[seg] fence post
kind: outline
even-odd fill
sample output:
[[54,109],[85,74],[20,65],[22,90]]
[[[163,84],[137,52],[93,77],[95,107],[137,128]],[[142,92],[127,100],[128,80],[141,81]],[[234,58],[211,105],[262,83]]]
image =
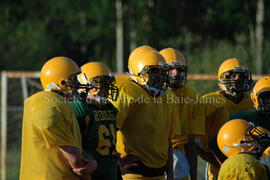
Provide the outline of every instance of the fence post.
[[7,84],[7,75],[5,71],[4,71],[2,72],[1,73],[1,180],[6,180],[6,175],[7,169],[6,165],[7,151]]

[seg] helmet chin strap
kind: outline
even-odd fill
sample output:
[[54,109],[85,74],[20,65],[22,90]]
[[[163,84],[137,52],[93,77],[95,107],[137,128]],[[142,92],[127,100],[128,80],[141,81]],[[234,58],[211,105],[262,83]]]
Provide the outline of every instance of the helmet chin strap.
[[248,85],[248,82],[245,82],[244,81],[243,86],[242,90],[239,90],[235,88],[230,86],[229,83],[231,82],[227,83],[226,83],[220,80],[218,80],[218,84],[221,90],[222,89],[224,91],[230,92],[231,94],[236,95],[240,95],[249,90],[250,85]]
[[230,87],[229,89],[229,93],[230,92],[235,95],[240,95],[244,92],[240,91],[239,91],[232,87]]
[[181,83],[169,83],[169,87],[172,89],[178,89],[182,87],[180,84]]
[[157,96],[166,93],[164,92],[166,91],[162,90],[152,87],[145,86],[146,89],[150,92],[154,94],[154,96]]

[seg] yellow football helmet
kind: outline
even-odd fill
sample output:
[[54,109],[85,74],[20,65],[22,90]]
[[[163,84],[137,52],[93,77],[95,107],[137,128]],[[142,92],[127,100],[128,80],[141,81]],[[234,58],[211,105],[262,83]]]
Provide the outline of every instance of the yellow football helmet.
[[129,71],[132,80],[141,85],[151,92],[155,94],[161,94],[165,93],[166,90],[168,85],[168,79],[167,75],[168,67],[164,58],[161,54],[156,51],[149,51],[142,53],[137,56],[134,58],[129,60],[129,65],[128,63]]
[[63,91],[68,92],[72,89],[76,89],[80,87],[80,85],[77,79],[76,75],[81,72],[80,69],[76,63],[72,60],[66,57],[56,57],[47,61],[43,66],[40,73],[40,79],[42,86],[45,90]]
[[172,48],[166,48],[162,50],[161,49],[160,54],[165,58],[166,62],[169,66],[169,78],[170,82],[169,83],[169,87],[173,89],[177,89],[185,86],[186,82],[187,74],[187,67],[185,58],[181,52],[176,49]]
[[81,67],[82,72],[78,76],[78,80],[79,80],[81,84],[89,86],[87,92],[91,93],[90,94],[100,98],[100,99],[104,100],[108,98],[114,101],[116,101],[118,94],[118,89],[114,84],[116,83],[115,78],[111,70],[104,64],[100,62],[90,62],[85,64]]
[[270,109],[267,108],[265,103],[264,102],[264,96],[268,95],[269,97],[270,95],[270,76],[265,76],[256,82],[255,87],[254,85],[253,90],[250,95],[253,102],[255,108],[259,111],[265,113],[270,113]]
[[269,132],[265,129],[261,127],[256,127],[253,123],[240,119],[235,119],[229,121],[222,126],[218,132],[217,141],[219,149],[223,152],[224,155],[228,157],[242,152],[247,152],[256,154],[257,153],[259,154],[263,152],[264,148],[269,145],[270,140],[269,136]]
[[129,65],[129,61],[133,61],[133,59],[137,58],[135,57],[145,52],[150,51],[155,51],[157,50],[152,47],[147,45],[142,45],[144,46],[140,46],[134,49],[131,53],[129,57],[128,63]]
[[[218,72],[218,84],[221,89],[225,91],[228,91],[234,94],[240,94],[250,89],[252,85],[252,79],[250,71],[247,68],[241,61],[235,58],[231,58],[226,60],[220,65]],[[235,75],[239,76],[237,80],[231,78],[237,76]]]

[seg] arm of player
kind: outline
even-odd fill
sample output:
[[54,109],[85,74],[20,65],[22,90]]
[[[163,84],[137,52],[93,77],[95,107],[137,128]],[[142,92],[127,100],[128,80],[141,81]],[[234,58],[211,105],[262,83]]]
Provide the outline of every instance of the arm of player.
[[200,145],[196,145],[196,151],[199,156],[204,160],[214,165],[215,167],[220,168],[220,164],[218,160],[216,158],[214,154],[209,152],[204,151],[203,149],[198,146]]
[[78,148],[71,146],[60,146],[59,148],[68,161],[71,167],[75,173],[81,176],[88,176],[97,168],[97,164],[95,160],[93,159],[89,159],[84,157]]
[[[83,158],[83,162],[84,160],[91,170],[93,168],[93,164],[95,169],[93,171],[96,169],[97,165],[97,164],[94,158],[89,154],[87,154],[84,150],[82,154]],[[84,167],[80,167],[82,168],[74,168],[73,171],[74,172],[77,174],[83,174],[83,172],[84,172],[86,168]],[[80,179],[83,180],[91,180],[91,174],[83,176],[82,175]]]
[[169,139],[169,145],[168,154],[168,158],[166,166],[167,168],[166,167],[167,180],[172,180],[174,179],[173,164],[173,148],[172,146],[171,139]]

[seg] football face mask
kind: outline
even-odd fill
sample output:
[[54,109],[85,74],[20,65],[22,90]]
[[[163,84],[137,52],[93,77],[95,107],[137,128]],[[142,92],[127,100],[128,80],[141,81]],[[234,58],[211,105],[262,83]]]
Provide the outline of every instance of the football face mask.
[[243,138],[240,142],[239,144],[235,143],[234,142],[233,147],[239,149],[243,152],[249,153],[252,154],[258,159],[260,158],[263,152],[270,144],[270,138],[268,132],[268,131],[261,127],[257,126],[256,127],[253,123],[249,123],[250,125],[250,127],[246,130]]
[[247,91],[251,88],[252,85],[251,74],[250,72],[244,69],[239,69],[239,68],[234,70],[225,72],[221,75],[221,79],[220,83],[225,85],[227,91],[228,91],[234,94],[240,94]]
[[266,91],[261,93],[258,95],[258,98],[260,106],[258,107],[258,111],[259,111],[267,115],[270,115],[270,91]]
[[149,91],[154,93],[154,95],[163,94],[164,94],[168,86],[168,81],[167,70],[168,69],[157,66],[148,66],[144,68],[140,74],[140,76],[144,76],[143,77],[146,82],[146,85]]
[[93,88],[89,90],[89,92],[90,94],[100,98],[107,99],[107,98],[112,100],[115,101],[117,100],[119,90],[118,89],[115,85],[115,78],[111,76],[98,76],[100,77],[96,77],[89,83]]

